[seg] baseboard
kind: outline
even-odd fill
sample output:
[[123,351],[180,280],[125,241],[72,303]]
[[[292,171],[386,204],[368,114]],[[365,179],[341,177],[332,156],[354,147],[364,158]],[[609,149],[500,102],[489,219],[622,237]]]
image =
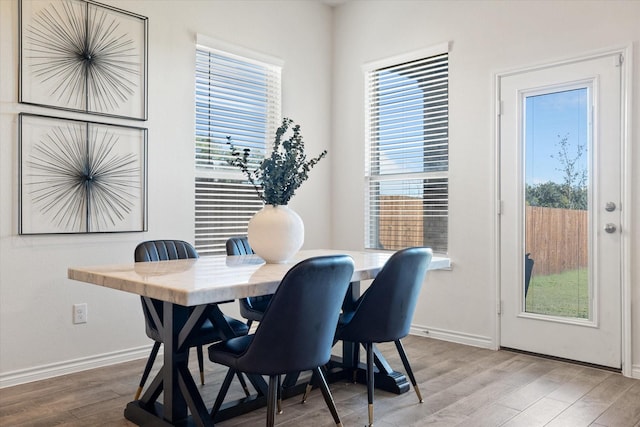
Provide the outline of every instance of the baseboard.
[[148,357],[151,349],[151,345],[141,347],[98,355],[51,364],[0,374],[0,389],[8,387],[31,382],[68,374],[130,361]]
[[640,379],[640,365],[632,365],[631,372],[631,377],[636,379]]
[[425,336],[446,341],[483,348],[495,350],[496,347],[491,337],[470,334],[424,326],[416,325],[412,325],[410,332],[410,334],[418,336]]

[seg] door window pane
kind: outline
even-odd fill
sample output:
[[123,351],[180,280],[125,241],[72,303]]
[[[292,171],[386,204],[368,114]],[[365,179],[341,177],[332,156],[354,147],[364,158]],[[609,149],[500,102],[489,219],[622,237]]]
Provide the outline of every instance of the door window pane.
[[588,222],[589,218],[589,157],[590,153],[589,88],[581,87],[576,89],[539,93],[525,97],[524,133],[525,145],[525,218],[524,291],[526,312],[554,316],[590,319],[589,244]]

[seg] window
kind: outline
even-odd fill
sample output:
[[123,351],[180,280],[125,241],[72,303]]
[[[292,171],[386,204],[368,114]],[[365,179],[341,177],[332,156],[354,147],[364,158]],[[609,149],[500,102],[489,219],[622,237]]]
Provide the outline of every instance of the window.
[[257,165],[263,158],[269,141],[280,123],[281,75],[281,65],[272,60],[265,60],[257,55],[243,52],[241,56],[231,52],[226,45],[224,50],[211,47],[219,44],[199,36],[196,51],[196,86],[195,163],[196,167],[195,190],[195,247],[201,255],[224,254],[226,241],[230,236],[246,235],[249,218],[263,206],[254,189],[237,169],[228,166],[229,152],[227,137],[231,137],[235,146],[250,148]]
[[366,66],[366,139],[366,199],[365,248],[395,250],[411,246],[430,246],[435,252],[446,253],[448,249],[448,53],[446,45],[420,54]]

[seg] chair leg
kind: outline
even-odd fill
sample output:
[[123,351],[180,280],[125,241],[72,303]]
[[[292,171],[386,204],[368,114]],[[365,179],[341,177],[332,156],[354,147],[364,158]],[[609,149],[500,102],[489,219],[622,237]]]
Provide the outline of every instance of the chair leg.
[[204,385],[204,364],[203,351],[202,346],[197,346],[197,354],[199,369],[200,375],[201,385]]
[[360,355],[360,346],[365,344],[359,343],[354,343],[353,346],[352,364],[351,369],[352,383],[355,384],[357,383],[357,379],[359,367]]
[[282,406],[282,392],[281,377],[282,376],[278,375],[277,380],[277,411],[278,415],[283,413]]
[[269,384],[267,398],[267,427],[273,427],[275,423],[275,419],[276,405],[278,390],[278,375],[271,375],[269,378]]
[[302,404],[306,403],[308,397],[313,387],[314,381],[317,375],[314,370],[313,372],[312,370],[312,375],[307,384],[301,401]]
[[159,342],[154,342],[151,352],[144,369],[142,377],[139,383],[139,386],[135,394],[134,400],[138,400],[140,396],[147,379],[149,375],[154,362],[157,356],[161,343]]
[[395,343],[397,349],[403,364],[406,372],[413,386],[417,396],[420,403],[424,403],[414,375],[409,363],[406,353],[400,340],[396,340]]
[[215,416],[223,403],[231,383],[236,372],[234,369],[230,368],[227,373],[220,388],[220,390],[217,396],[211,411],[211,417],[213,420]]
[[246,396],[247,397],[251,396],[249,395],[251,394],[246,382],[242,373],[238,371],[237,373],[237,377],[243,389]]
[[322,392],[325,401],[332,415],[337,426],[342,427],[342,424],[338,414],[336,406],[325,378],[320,367],[314,368],[313,375],[316,377]]
[[373,343],[366,343],[367,374],[367,388],[368,408],[368,412],[369,426],[373,426],[374,415],[373,410],[374,388],[374,360]]

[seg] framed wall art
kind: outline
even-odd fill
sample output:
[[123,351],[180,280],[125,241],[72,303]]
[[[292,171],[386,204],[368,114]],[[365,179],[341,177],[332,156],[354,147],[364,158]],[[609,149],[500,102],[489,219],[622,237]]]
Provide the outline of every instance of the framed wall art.
[[94,114],[142,120],[147,120],[147,74],[148,18],[92,1],[82,0],[19,0],[20,61],[19,86],[19,101],[23,103]]
[[147,129],[21,113],[19,117],[19,207],[19,234],[101,233],[147,231]]

